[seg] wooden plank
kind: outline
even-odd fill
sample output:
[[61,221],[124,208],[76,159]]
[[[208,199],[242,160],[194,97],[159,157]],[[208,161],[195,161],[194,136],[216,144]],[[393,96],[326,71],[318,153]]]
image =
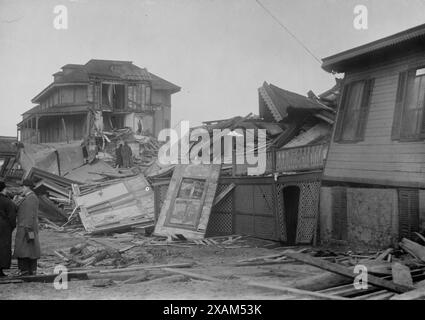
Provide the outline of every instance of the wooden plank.
[[144,270],[158,269],[170,267],[171,268],[185,268],[192,267],[194,263],[175,263],[174,264],[170,264],[148,265],[142,265],[124,268],[112,269],[84,269],[82,270],[78,269],[72,270],[71,268],[70,272],[75,273],[88,273],[86,274],[93,273],[126,273],[135,271]]
[[391,252],[392,254],[393,248],[389,248],[387,249],[383,252],[377,256],[375,260],[380,261],[386,260],[384,259],[387,257]]
[[419,233],[418,232],[414,232],[414,234],[416,234],[425,244],[425,237]]
[[319,274],[305,277],[287,282],[285,285],[295,288],[300,289],[312,291],[319,291],[322,293],[330,294],[332,292],[327,292],[328,290],[343,289],[353,288],[352,279],[344,276],[343,276],[330,272],[324,272]]
[[175,273],[183,275],[191,278],[196,279],[202,280],[215,282],[218,281],[224,281],[224,280],[217,278],[209,276],[196,273],[182,270],[171,268],[162,268],[162,270],[172,273]]
[[425,298],[425,285],[424,287],[418,288],[405,293],[393,296],[390,300],[414,300],[421,299]]
[[397,284],[414,287],[413,286],[413,281],[409,267],[406,266],[398,262],[394,262],[392,265],[392,274],[393,282]]
[[[316,258],[305,254],[292,252],[287,252],[285,255],[296,260],[315,266],[319,268],[352,278],[354,279],[357,275],[352,270],[340,265]],[[406,292],[412,290],[413,288],[409,286],[400,285],[384,279],[376,277],[368,273],[368,282],[378,287],[387,289],[388,290],[400,293]]]
[[213,206],[215,206],[221,202],[236,186],[236,184],[232,183],[223,190],[220,194],[215,197],[213,204]]
[[328,181],[334,181],[355,183],[370,184],[391,186],[400,187],[423,188],[425,187],[425,174],[421,173],[416,173],[394,172],[388,174],[382,171],[372,171],[359,168],[342,169],[326,167],[325,170],[323,180]]
[[349,300],[349,299],[342,297],[321,293],[310,291],[293,288],[280,285],[268,284],[257,282],[248,282],[247,285],[261,288],[268,289],[294,294],[301,296],[305,296],[315,298],[327,300]]
[[423,262],[425,262],[425,247],[420,245],[415,242],[405,238],[403,238],[401,243],[399,244],[403,249],[404,250]]
[[[32,275],[26,276],[10,277],[6,279],[9,280],[19,280],[25,282],[40,282],[49,283],[54,281],[54,279],[59,275],[55,274],[48,274],[44,275]],[[75,280],[86,280],[88,279],[87,272],[69,272],[67,273],[68,281]]]
[[391,292],[382,292],[382,293],[372,296],[365,300],[387,300],[395,295],[395,293]]

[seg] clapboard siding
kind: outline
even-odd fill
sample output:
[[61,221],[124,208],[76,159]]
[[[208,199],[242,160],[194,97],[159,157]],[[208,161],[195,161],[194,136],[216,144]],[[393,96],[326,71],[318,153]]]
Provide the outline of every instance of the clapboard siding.
[[400,142],[391,140],[391,135],[399,73],[415,66],[425,65],[425,52],[416,52],[373,67],[368,66],[363,69],[345,75],[345,83],[372,77],[375,80],[365,132],[365,137],[363,141],[354,143],[337,143],[332,140],[329,150],[324,173],[325,180],[346,181],[396,185],[425,187],[425,142],[421,141],[411,142]]

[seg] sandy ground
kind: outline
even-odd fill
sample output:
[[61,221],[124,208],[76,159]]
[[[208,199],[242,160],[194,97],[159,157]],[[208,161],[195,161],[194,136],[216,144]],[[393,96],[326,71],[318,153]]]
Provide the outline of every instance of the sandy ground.
[[[149,254],[153,264],[189,262],[195,263],[194,267],[184,270],[219,278],[225,281],[215,282],[196,280],[183,277],[176,279],[176,277],[159,281],[128,284],[114,278],[111,284],[105,287],[99,287],[93,286],[96,280],[84,280],[70,281],[67,290],[56,290],[52,283],[32,283],[0,284],[0,299],[192,299],[290,299],[295,297],[282,294],[273,290],[261,289],[245,285],[249,280],[275,284],[284,284],[289,281],[320,273],[319,269],[307,265],[292,263],[277,265],[251,266],[236,267],[232,265],[238,260],[277,253],[279,249],[268,249],[263,247],[265,243],[257,240],[246,240],[249,248],[241,248],[225,249],[214,246],[179,247],[163,246],[136,248],[135,255],[139,249],[142,255]],[[43,256],[39,261],[41,273],[54,265],[63,263],[52,251],[59,249],[68,248],[84,241],[84,236],[53,231],[47,229],[41,231],[40,236]]]

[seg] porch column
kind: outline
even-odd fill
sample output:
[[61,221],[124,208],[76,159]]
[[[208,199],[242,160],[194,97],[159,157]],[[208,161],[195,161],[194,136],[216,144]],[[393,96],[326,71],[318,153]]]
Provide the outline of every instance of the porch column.
[[36,116],[35,130],[36,136],[36,141],[37,145],[40,141],[38,140],[40,140],[39,137],[39,130],[38,126],[39,122],[39,117],[37,114]]

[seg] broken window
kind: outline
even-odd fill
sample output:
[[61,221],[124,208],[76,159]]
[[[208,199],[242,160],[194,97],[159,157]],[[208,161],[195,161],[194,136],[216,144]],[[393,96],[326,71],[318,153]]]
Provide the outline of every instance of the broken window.
[[140,110],[142,108],[141,101],[142,101],[141,94],[141,85],[129,85],[128,87],[128,91],[127,95],[128,99],[128,107],[135,110],[138,109]]
[[102,83],[102,98],[101,102],[102,106],[111,107],[109,108],[116,109],[124,109],[125,105],[125,85],[117,84],[106,83]]

